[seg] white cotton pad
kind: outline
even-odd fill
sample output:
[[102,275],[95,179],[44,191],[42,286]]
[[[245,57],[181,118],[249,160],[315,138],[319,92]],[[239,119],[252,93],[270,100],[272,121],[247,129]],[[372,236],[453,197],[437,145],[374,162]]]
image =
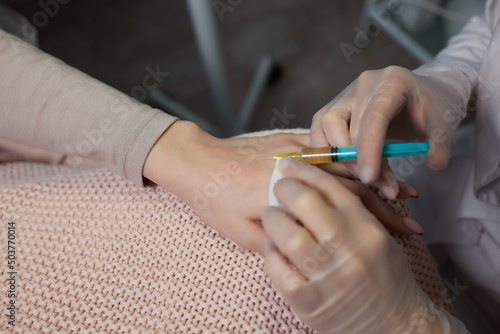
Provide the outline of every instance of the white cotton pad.
[[274,187],[276,182],[282,178],[283,178],[283,176],[279,170],[278,165],[281,158],[277,158],[275,166],[270,180],[269,191],[269,205],[272,206],[278,207],[284,209],[284,206],[280,204],[274,194]]

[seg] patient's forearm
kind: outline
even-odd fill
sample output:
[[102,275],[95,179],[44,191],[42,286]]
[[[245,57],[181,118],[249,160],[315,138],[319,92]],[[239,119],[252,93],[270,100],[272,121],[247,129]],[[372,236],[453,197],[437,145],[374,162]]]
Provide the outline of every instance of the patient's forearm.
[[47,156],[52,161],[65,159],[69,165],[79,165],[85,160],[96,161],[138,184],[142,183],[142,169],[148,153],[157,140],[175,119],[159,110],[153,109],[98,81],[8,34],[0,29],[0,147],[23,155],[36,149],[35,157]]

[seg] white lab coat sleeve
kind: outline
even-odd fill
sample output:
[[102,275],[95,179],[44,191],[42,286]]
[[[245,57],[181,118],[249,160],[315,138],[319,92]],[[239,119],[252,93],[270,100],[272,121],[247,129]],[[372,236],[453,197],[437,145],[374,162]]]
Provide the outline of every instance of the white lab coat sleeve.
[[[498,1],[492,0],[487,0],[484,15],[471,18],[458,34],[451,38],[445,48],[438,53],[433,62],[423,65],[413,72],[422,75],[432,75],[438,72],[440,77],[444,76],[449,78],[456,82],[459,81],[461,86],[469,86],[463,88],[462,93],[469,97],[478,84],[479,72],[486,52],[491,42],[495,28],[498,22],[500,15],[500,6]],[[462,76],[457,76],[457,70],[461,72]],[[446,72],[452,72],[447,75]]]

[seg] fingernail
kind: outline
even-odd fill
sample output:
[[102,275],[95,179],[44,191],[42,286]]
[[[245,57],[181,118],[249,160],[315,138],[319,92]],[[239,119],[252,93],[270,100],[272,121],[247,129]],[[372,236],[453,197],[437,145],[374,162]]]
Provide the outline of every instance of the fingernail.
[[419,196],[417,190],[410,185],[406,183],[402,182],[400,182],[399,185],[400,192],[404,195],[408,197],[414,198],[418,198]]
[[403,222],[409,230],[416,234],[423,235],[424,232],[423,229],[419,223],[412,219],[407,217],[403,217]]

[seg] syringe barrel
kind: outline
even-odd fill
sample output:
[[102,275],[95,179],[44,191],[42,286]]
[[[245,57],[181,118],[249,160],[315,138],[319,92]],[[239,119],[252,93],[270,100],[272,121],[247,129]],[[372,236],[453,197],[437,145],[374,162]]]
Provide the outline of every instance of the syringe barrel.
[[[330,163],[335,162],[352,161],[357,159],[357,150],[355,146],[350,147],[321,147],[305,148],[300,151],[300,159],[305,162],[312,164]],[[430,140],[426,143],[399,143],[384,145],[382,155],[384,157],[389,157],[410,156],[414,155],[427,154],[428,150],[429,150]]]
[[336,156],[336,147],[314,147],[312,148],[305,148],[301,150],[301,160],[310,164],[332,163],[337,161]]
[[329,163],[343,161],[349,161],[356,160],[357,156],[356,147],[336,148],[338,147],[315,147],[313,148],[306,148],[302,149],[301,154],[301,160],[308,163],[313,164]]

